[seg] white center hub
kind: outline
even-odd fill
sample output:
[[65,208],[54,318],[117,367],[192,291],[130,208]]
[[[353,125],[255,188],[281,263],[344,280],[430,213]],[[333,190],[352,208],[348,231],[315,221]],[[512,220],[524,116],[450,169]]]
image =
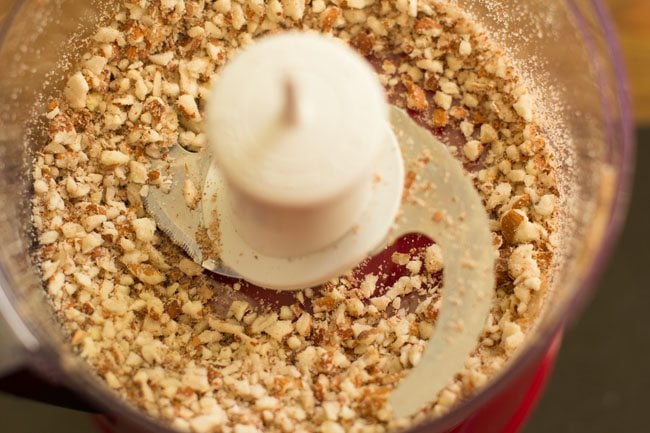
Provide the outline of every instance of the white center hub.
[[389,125],[387,101],[383,89],[370,65],[341,41],[315,34],[290,33],[267,38],[246,49],[226,66],[215,84],[207,112],[206,129],[215,165],[210,171],[204,190],[204,221],[211,222],[218,215],[220,256],[224,263],[248,280],[270,288],[293,289],[319,284],[356,265],[385,237],[399,209],[403,184],[403,166],[399,149]]

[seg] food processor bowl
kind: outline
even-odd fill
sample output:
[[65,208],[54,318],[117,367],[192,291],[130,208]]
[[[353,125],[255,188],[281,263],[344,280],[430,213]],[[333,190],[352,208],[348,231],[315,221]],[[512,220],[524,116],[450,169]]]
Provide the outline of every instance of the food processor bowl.
[[[600,0],[447,0],[470,12],[511,55],[546,109],[543,125],[555,150],[562,193],[561,211],[563,224],[557,237],[559,256],[552,273],[549,295],[540,311],[540,318],[523,347],[488,384],[441,417],[423,421],[409,430],[414,433],[463,432],[499,433],[517,431],[542,384],[558,344],[563,327],[578,315],[603,269],[621,227],[626,208],[633,161],[634,146],[625,75],[610,21]],[[116,397],[83,360],[74,353],[47,300],[32,255],[34,240],[30,220],[30,162],[33,151],[45,143],[43,116],[49,96],[58,94],[65,84],[67,67],[75,63],[97,23],[116,6],[114,2],[79,0],[1,0],[0,9],[0,223],[0,372],[7,373],[26,366],[51,382],[70,389],[115,420],[139,432],[173,430]]]

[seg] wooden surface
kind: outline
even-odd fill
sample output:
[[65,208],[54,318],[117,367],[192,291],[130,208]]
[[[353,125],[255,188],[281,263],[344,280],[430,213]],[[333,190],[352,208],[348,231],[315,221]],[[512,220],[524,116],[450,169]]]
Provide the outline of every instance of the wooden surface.
[[607,0],[608,4],[616,22],[627,63],[634,99],[635,114],[638,122],[650,126],[650,0]]

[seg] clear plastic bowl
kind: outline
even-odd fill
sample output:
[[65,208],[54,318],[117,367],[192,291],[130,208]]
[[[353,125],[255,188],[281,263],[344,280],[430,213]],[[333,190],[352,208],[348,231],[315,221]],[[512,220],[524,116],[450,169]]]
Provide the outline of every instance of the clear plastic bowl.
[[[455,0],[459,5],[472,13],[510,53],[524,73],[534,81],[553,115],[546,126],[559,152],[558,162],[567,198],[563,203],[565,224],[561,239],[564,257],[554,273],[553,288],[544,313],[526,345],[486,387],[454,408],[449,414],[413,427],[412,432],[502,432],[510,422],[533,379],[534,372],[565,324],[577,316],[605,265],[624,219],[634,158],[634,147],[625,73],[611,23],[601,2],[596,0]],[[5,326],[0,328],[0,371],[26,364],[49,379],[72,389],[116,419],[141,431],[171,431],[113,395],[80,358],[72,353],[48,304],[29,253],[32,243],[29,224],[31,184],[29,174],[30,151],[39,141],[39,126],[28,120],[45,109],[42,95],[54,94],[62,88],[66,76],[50,73],[64,60],[73,63],[84,46],[84,39],[96,23],[99,11],[110,10],[112,2],[79,0],[0,0],[0,215],[0,309]]]

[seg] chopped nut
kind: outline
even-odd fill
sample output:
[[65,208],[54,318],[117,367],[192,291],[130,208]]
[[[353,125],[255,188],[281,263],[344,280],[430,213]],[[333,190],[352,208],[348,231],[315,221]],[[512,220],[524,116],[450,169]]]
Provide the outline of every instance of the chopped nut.
[[72,222],[68,222],[61,226],[61,230],[65,238],[73,238],[82,236],[86,233],[83,228],[80,224]]
[[67,83],[64,93],[71,107],[76,108],[85,108],[87,96],[89,91],[89,85],[81,72],[78,72],[72,76],[71,76]]
[[334,6],[330,6],[324,10],[321,14],[321,25],[322,31],[327,32],[331,30],[336,21],[342,13],[341,9]]
[[278,320],[272,325],[266,328],[264,331],[276,340],[280,341],[294,330],[293,324],[288,320]]
[[202,117],[199,110],[195,100],[193,96],[188,94],[183,95],[179,96],[177,104],[182,114],[188,118],[192,120],[199,121]]
[[42,233],[39,237],[39,243],[42,245],[48,245],[53,243],[57,240],[59,235],[57,231],[51,230],[53,231],[49,231]]
[[374,37],[371,33],[370,35],[365,33],[360,33],[354,37],[350,42],[352,46],[356,48],[361,55],[365,56],[369,56],[373,52],[374,44]]
[[198,264],[192,260],[186,258],[182,258],[177,267],[185,274],[192,277],[200,275],[203,273],[203,267]]
[[447,111],[449,111],[451,107],[453,99],[452,96],[446,94],[440,91],[438,91],[434,96],[434,102],[440,107]]
[[144,242],[152,242],[154,239],[156,228],[156,224],[154,220],[150,218],[140,218],[132,221],[132,225],[135,232],[136,238]]
[[339,424],[335,422],[331,421],[325,421],[321,426],[321,430],[320,428],[321,433],[345,433],[345,429]]
[[78,272],[74,274],[75,281],[80,285],[84,287],[88,288],[92,287],[92,282],[91,278],[87,275],[83,273],[79,272]]
[[417,33],[424,35],[437,36],[441,34],[443,30],[443,26],[431,18],[428,17],[424,17],[417,20],[415,24],[414,29]]
[[118,30],[110,27],[101,27],[95,35],[94,39],[98,42],[105,43],[112,43],[124,38],[123,37],[123,33]]
[[[429,72],[440,74],[444,73],[444,67],[442,62],[438,60],[427,59],[423,59],[416,62],[417,67]],[[432,85],[430,81],[429,84],[424,86],[429,90],[435,90],[438,86],[438,81],[435,79],[435,75],[432,74],[428,75],[429,80],[434,80],[436,85]]]
[[335,421],[338,419],[341,408],[339,402],[335,401],[327,401],[323,402],[322,406],[324,410],[326,416],[328,420]]
[[227,422],[227,417],[224,411],[220,408],[217,410],[213,410],[213,412],[207,415],[203,415],[193,418],[189,420],[189,425],[191,428],[193,433],[211,433],[215,431],[215,429]]
[[234,316],[236,320],[241,321],[242,321],[243,318],[246,311],[249,307],[249,306],[248,302],[235,300],[231,305],[229,310],[229,314],[231,314]]
[[236,424],[234,428],[234,433],[261,433],[259,429],[258,430],[255,426],[249,425]]
[[151,285],[156,285],[160,284],[166,280],[165,275],[160,272],[155,268],[148,264],[136,264],[129,267],[131,271],[138,279],[144,283]]
[[34,191],[37,194],[44,194],[48,192],[49,188],[46,182],[40,179],[36,179],[38,180],[35,180],[33,185]]
[[498,206],[504,204],[509,199],[512,192],[512,185],[505,183],[501,183],[495,188],[493,193],[490,196],[487,201],[487,206],[488,210],[492,210]]
[[434,110],[433,114],[432,123],[433,121],[433,126],[437,128],[442,128],[448,125],[449,121],[449,115],[447,111],[438,108]]
[[470,42],[466,40],[464,40],[460,42],[459,49],[459,54],[464,57],[465,57],[469,56],[472,52],[472,47]]
[[301,20],[304,14],[305,10],[305,2],[302,0],[282,0],[282,4],[286,15],[296,21]]
[[360,299],[356,298],[351,298],[346,301],[346,305],[347,311],[350,315],[356,317],[360,317],[364,313],[365,307],[363,303]]
[[303,336],[307,336],[311,333],[312,319],[311,315],[308,313],[303,313],[301,317],[299,318],[295,324],[295,328],[298,333]]
[[227,322],[212,320],[209,325],[215,330],[221,332],[225,334],[230,334],[239,335],[243,334],[244,329],[242,326],[234,324]]
[[[99,76],[103,72],[105,67],[107,63],[107,59],[102,56],[93,56],[85,62],[84,66],[94,74]],[[77,108],[83,108],[82,106]]]
[[516,103],[513,106],[518,115],[522,117],[526,122],[532,122],[534,117],[533,110],[533,103],[532,98],[529,94],[525,94],[520,96]]
[[445,80],[441,79],[439,83],[439,84],[441,91],[448,95],[458,95],[460,92],[458,86],[455,82],[444,79]]
[[82,238],[82,253],[88,253],[98,247],[102,245],[104,241],[100,234],[96,233],[90,233]]
[[125,301],[117,299],[106,299],[101,303],[107,311],[117,315],[123,315],[128,311],[128,307]]
[[428,103],[424,91],[417,85],[410,81],[406,81],[405,85],[407,89],[407,104],[410,109],[417,111],[425,111],[428,107]]
[[519,226],[526,220],[525,214],[519,210],[510,210],[502,216],[501,221],[501,232],[505,240],[510,244],[514,244]]
[[408,262],[406,266],[412,275],[419,275],[420,272],[422,267],[422,262],[419,260],[413,260]]
[[516,243],[525,243],[537,241],[540,239],[541,233],[541,229],[537,224],[530,222],[527,217],[519,226],[515,234],[515,239],[514,239]]
[[376,0],[347,0],[347,5],[352,8],[358,9],[362,9],[373,4]]
[[187,301],[182,307],[182,312],[193,318],[197,318],[200,314],[203,309],[203,304],[199,301]]
[[498,135],[495,129],[489,124],[483,124],[481,127],[480,135],[480,139],[482,143],[491,143],[498,139]]
[[298,339],[295,335],[288,338],[287,342],[288,348],[289,346],[292,350],[296,350],[300,348],[302,344],[299,337]]
[[249,329],[251,333],[256,334],[261,333],[272,326],[278,321],[277,314],[269,314],[260,316],[259,316],[254,320]]
[[442,250],[436,243],[426,248],[425,259],[425,268],[429,273],[433,273],[440,272],[443,268],[443,263]]
[[308,371],[312,366],[316,360],[316,351],[314,347],[310,346],[306,348],[296,356],[299,365],[304,371]]
[[482,152],[483,147],[480,141],[473,140],[466,143],[463,149],[463,153],[468,160],[473,162],[478,160]]
[[145,184],[148,178],[147,175],[147,170],[144,164],[130,159],[129,164],[129,180],[135,183],[140,184]]
[[543,217],[547,217],[551,215],[555,210],[556,196],[548,194],[550,195],[545,195],[541,197],[539,201],[535,206],[535,212],[539,215]]
[[524,335],[519,325],[515,323],[511,322],[507,322],[504,327],[503,333],[504,339],[504,345],[505,349],[509,351],[513,351],[519,348],[522,344],[524,339]]
[[198,190],[190,178],[186,178],[183,187],[183,194],[186,204],[191,209],[197,208],[196,207],[201,198],[200,194]]
[[373,298],[370,300],[372,304],[372,305],[376,307],[378,311],[385,311],[388,306],[391,302],[392,301],[389,297],[385,296],[380,296],[382,297],[377,297]]
[[313,0],[311,4],[313,12],[318,14],[324,11],[326,6],[325,1],[323,0]]
[[372,296],[376,290],[376,284],[378,280],[378,276],[371,274],[367,274],[362,282],[360,286],[359,291],[363,298],[368,298]]
[[149,56],[149,60],[153,63],[160,66],[166,66],[171,62],[174,57],[174,53],[171,51],[155,54]]
[[130,157],[120,151],[102,151],[100,160],[101,164],[106,166],[121,165],[125,165],[129,163]]

